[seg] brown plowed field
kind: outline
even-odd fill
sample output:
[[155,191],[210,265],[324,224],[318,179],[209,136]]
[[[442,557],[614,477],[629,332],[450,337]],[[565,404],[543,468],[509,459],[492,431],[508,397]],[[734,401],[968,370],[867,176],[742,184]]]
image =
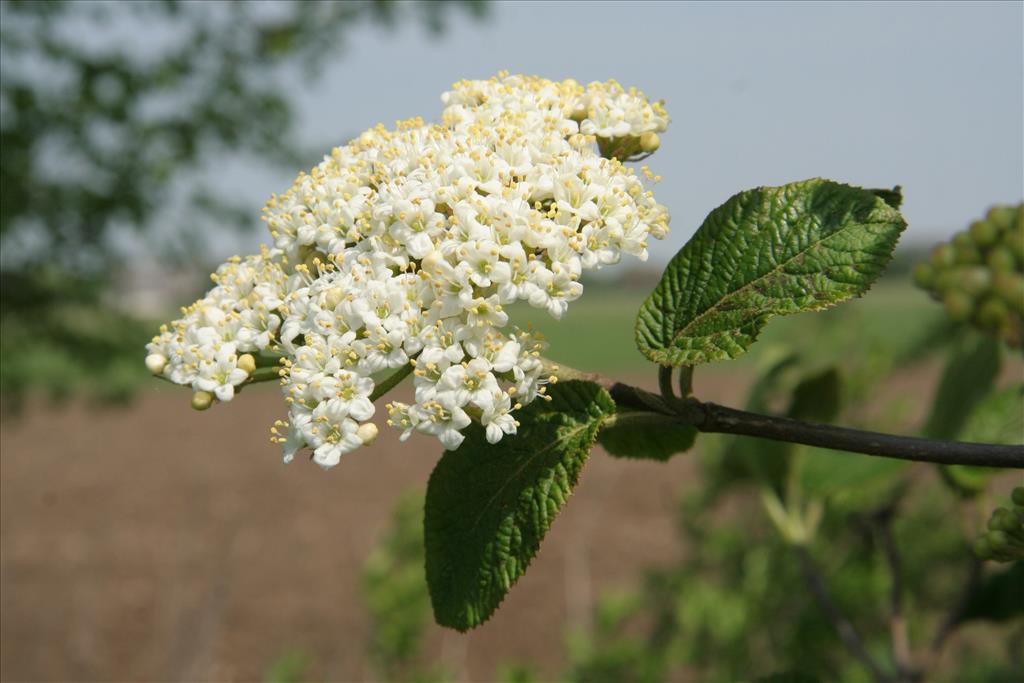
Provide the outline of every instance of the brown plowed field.
[[[360,571],[402,493],[424,484],[441,451],[435,441],[419,438],[402,445],[388,429],[373,447],[348,457],[328,473],[305,461],[284,466],[267,438],[268,425],[281,416],[282,404],[275,390],[251,390],[231,404],[201,414],[191,410],[185,392],[163,387],[145,393],[128,409],[95,409],[78,403],[59,410],[39,405],[20,417],[5,420],[0,437],[2,544],[0,571],[3,681],[261,680],[281,654],[297,650],[309,655],[312,676],[333,680],[366,680],[375,677],[366,657],[368,618],[360,593]],[[694,457],[678,457],[666,465],[613,459],[595,451],[567,508],[556,522],[534,565],[489,623],[467,635],[431,628],[426,657],[470,680],[489,680],[502,662],[529,660],[551,677],[564,666],[564,636],[569,625],[584,625],[593,598],[605,588],[635,585],[642,568],[682,552],[674,528],[679,494],[698,483]],[[746,381],[723,375],[698,387],[709,399],[739,404]],[[934,371],[895,381],[904,397],[919,395]]]
[[[365,656],[369,620],[360,593],[360,571],[402,493],[424,484],[441,451],[435,441],[417,437],[402,445],[388,429],[375,444],[327,473],[306,461],[284,466],[266,431],[283,407],[273,390],[249,391],[237,401],[202,414],[189,410],[186,393],[169,388],[145,393],[130,409],[38,408],[5,423],[0,437],[2,537],[2,671],[4,680],[262,680],[271,664],[287,651],[309,654],[312,675],[333,680],[362,680],[374,677]],[[427,646],[439,662],[473,680],[487,680],[502,661],[529,660],[553,675],[561,667],[565,626],[585,617],[597,590],[631,583],[640,568],[678,552],[673,517],[680,490],[693,482],[694,460],[682,457],[667,465],[617,461],[595,452],[570,504],[557,522],[530,571],[489,624],[465,636],[433,628]]]

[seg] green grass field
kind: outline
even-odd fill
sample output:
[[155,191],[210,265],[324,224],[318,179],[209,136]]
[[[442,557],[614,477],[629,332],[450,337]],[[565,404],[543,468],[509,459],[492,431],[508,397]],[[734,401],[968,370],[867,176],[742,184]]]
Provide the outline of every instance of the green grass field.
[[[839,359],[856,347],[868,345],[901,348],[912,345],[943,319],[942,308],[903,277],[882,280],[862,298],[844,303],[829,311],[774,318],[748,354],[736,360],[713,363],[706,370],[713,372],[756,363],[763,354],[773,349],[799,350],[813,360]],[[582,299],[572,303],[562,321],[555,321],[543,310],[520,304],[509,309],[511,320],[522,327],[531,326],[545,335],[550,343],[548,356],[557,361],[581,369],[617,374],[633,374],[644,371],[651,366],[635,347],[633,333],[636,312],[647,295],[646,290],[617,288],[601,284],[587,286]]]

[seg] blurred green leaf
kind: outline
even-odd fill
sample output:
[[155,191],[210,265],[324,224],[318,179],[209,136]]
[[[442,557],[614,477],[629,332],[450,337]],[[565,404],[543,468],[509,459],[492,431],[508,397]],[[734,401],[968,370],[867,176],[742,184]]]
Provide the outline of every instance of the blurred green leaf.
[[798,672],[790,671],[780,672],[765,676],[755,679],[753,683],[820,683],[820,679],[814,676]]
[[[791,444],[767,440],[730,436],[721,439],[721,452],[710,467],[717,485],[723,486],[733,482],[754,478],[770,481],[780,481],[785,470],[786,459],[791,448]],[[771,412],[773,398],[782,391],[787,382],[787,376],[797,370],[800,358],[795,354],[786,353],[769,360],[767,367],[757,378],[748,395],[745,407],[748,411],[760,413]]]
[[841,378],[837,367],[830,367],[816,374],[805,377],[794,390],[790,406],[787,412],[788,417],[805,421],[828,422],[834,420],[841,410]]
[[362,573],[363,595],[371,618],[370,655],[380,675],[386,680],[397,680],[400,673],[408,671],[420,650],[429,622],[430,608],[424,569],[423,515],[424,499],[423,492],[414,492],[404,496],[396,507],[385,535],[368,559]]
[[[953,348],[936,390],[929,416],[923,429],[924,435],[931,438],[948,440],[960,437],[969,417],[992,390],[1001,366],[1001,348],[997,340],[971,333],[961,336]],[[988,468],[959,465],[949,466],[940,466],[939,470],[945,482],[962,495],[974,495],[985,489],[993,471]]]
[[959,437],[962,441],[1015,445],[1024,444],[1024,386],[1014,385],[992,393],[977,403],[960,431]]
[[1001,358],[999,343],[987,337],[972,334],[961,338],[951,354],[937,388],[930,413],[923,430],[924,436],[937,439],[952,439],[957,437],[974,408],[991,390],[1000,368]]
[[806,495],[829,500],[830,504],[838,506],[843,509],[869,509],[889,498],[894,490],[904,485],[903,476],[912,468],[912,463],[888,458],[868,457],[826,449],[813,448],[808,450],[801,467],[800,476],[801,487]]
[[974,620],[1005,621],[1024,615],[1024,562],[1015,562],[1006,569],[992,572],[984,576],[981,583],[958,618],[959,623],[969,622]]
[[279,656],[270,666],[265,679],[269,683],[301,683],[308,680],[308,670],[311,664],[309,656],[300,651],[288,651]]

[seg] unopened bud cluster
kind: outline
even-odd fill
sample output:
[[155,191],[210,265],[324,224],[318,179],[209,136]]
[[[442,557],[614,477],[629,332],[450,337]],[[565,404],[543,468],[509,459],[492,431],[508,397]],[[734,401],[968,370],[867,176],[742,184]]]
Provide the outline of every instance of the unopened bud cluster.
[[1006,562],[1024,560],[1024,487],[1016,487],[1011,494],[1012,507],[1008,508],[999,507],[994,510],[987,524],[987,531],[978,538],[974,545],[974,552],[979,558]]
[[416,401],[388,404],[389,422],[406,438],[413,430],[436,436],[449,450],[458,447],[471,420],[481,423],[491,443],[517,431],[514,410],[544,395],[543,341],[510,325],[505,306],[522,300],[559,318],[582,291],[581,272],[618,262],[623,253],[646,259],[648,237],[664,237],[670,216],[623,161],[655,150],[669,119],[661,105],[613,82],[587,85],[502,74],[487,81],[462,81],[442,97],[445,107],[440,125],[411,119],[390,130],[379,125],[333,151],[309,173],[301,173],[287,193],[272,198],[263,211],[273,242],[257,256],[231,259],[214,274],[215,287],[152,340],[146,362],[152,372],[194,390],[193,406],[200,408],[231,399],[237,388],[267,369],[263,360],[281,357],[279,373],[289,416],[271,430],[290,461],[298,449],[311,448],[314,460],[326,468],[376,436],[373,400],[378,383],[412,365]]
[[968,229],[956,234],[950,242],[937,245],[928,261],[916,264],[913,271],[915,282],[943,303],[950,317],[957,322],[968,322],[1013,346],[1021,346],[1024,314],[1024,204],[1014,206],[996,206],[989,210],[985,218],[972,223]]

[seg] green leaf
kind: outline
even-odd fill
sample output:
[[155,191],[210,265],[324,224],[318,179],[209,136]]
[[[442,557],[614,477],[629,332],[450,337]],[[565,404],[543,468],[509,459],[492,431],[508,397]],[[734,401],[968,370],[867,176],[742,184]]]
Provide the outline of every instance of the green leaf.
[[[923,430],[925,436],[938,439],[966,438],[961,433],[969,418],[991,392],[1001,367],[1001,350],[998,342],[986,336],[971,334],[957,340],[936,390],[930,414]],[[975,466],[954,465],[938,467],[942,478],[954,491],[965,496],[972,496],[984,490],[994,470]]]
[[1024,445],[1024,386],[1014,385],[992,393],[977,403],[960,432],[959,437],[962,441],[1014,445]]
[[817,374],[805,377],[795,388],[787,415],[794,419],[809,421],[828,422],[834,419],[839,414],[841,407],[841,379],[838,369],[833,366]]
[[637,346],[649,360],[665,365],[690,365],[737,357],[749,347],[772,316],[824,309],[865,292],[886,266],[905,223],[900,213],[875,192],[817,178],[777,187],[766,187],[740,193],[712,212],[690,240],[670,262],[659,284],[641,307],[635,329]]
[[615,457],[666,461],[674,455],[688,451],[693,446],[698,432],[694,426],[679,424],[649,424],[641,420],[611,424],[601,429],[598,435],[598,441],[609,454]]
[[987,574],[978,587],[972,594],[969,601],[959,616],[957,622],[961,623],[974,620],[1006,621],[1024,613],[1024,562],[1015,562],[1008,569]]
[[[879,493],[887,493],[892,487],[900,485],[899,475],[909,468],[910,462],[880,458],[866,458],[825,448],[801,447],[802,456],[799,466],[799,479],[802,491],[810,497],[821,499],[828,498],[834,503],[848,504],[851,496],[858,500],[877,497]],[[841,411],[841,378],[837,368],[833,367],[804,379],[795,389],[788,416],[796,419],[826,422],[834,421]]]
[[952,439],[957,437],[975,407],[991,390],[999,372],[1001,363],[999,343],[989,337],[973,334],[968,337],[961,338],[951,354],[939,383],[928,419],[923,430],[924,436],[937,439]]
[[554,519],[570,495],[603,421],[616,409],[606,390],[595,384],[581,381],[568,381],[549,386],[550,401],[537,400],[518,413],[519,431],[494,445],[487,443],[483,429],[475,424],[468,429],[466,439],[457,450],[445,453],[429,479],[425,509],[426,574],[436,622],[465,632],[487,620],[519,577],[524,573]]
[[[722,450],[720,457],[716,457],[713,464],[716,482],[720,486],[733,482],[754,478],[764,481],[780,481],[784,476],[787,464],[793,445],[788,443],[741,436],[730,436],[722,438]],[[759,375],[749,393],[745,406],[746,410],[758,413],[772,412],[771,407],[772,400],[786,385],[787,376],[798,369],[800,360],[798,354],[785,353],[772,358],[765,371]]]
[[822,499],[828,498],[830,504],[844,509],[866,507],[868,502],[876,503],[889,497],[893,489],[903,485],[903,475],[910,470],[912,463],[895,459],[867,457],[821,448],[808,449],[800,470],[801,489],[809,496]]
[[[1014,445],[1024,445],[1024,395],[1020,386],[1014,386],[988,395],[977,402],[957,436],[960,441]],[[961,495],[974,496],[986,490],[989,480],[1001,470],[995,468],[961,465],[941,466],[940,472],[945,482]]]

